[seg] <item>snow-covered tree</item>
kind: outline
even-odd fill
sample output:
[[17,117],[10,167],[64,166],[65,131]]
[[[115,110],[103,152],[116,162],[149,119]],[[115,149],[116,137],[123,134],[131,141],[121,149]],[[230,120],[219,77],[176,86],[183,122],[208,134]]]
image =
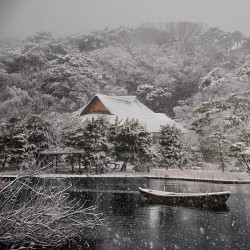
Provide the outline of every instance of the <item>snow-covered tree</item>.
[[55,140],[54,136],[54,132],[52,127],[50,123],[45,116],[37,114],[35,115],[30,115],[25,118],[22,123],[22,128],[27,132],[28,136],[28,140],[30,144],[34,147],[36,152],[47,149],[48,148],[53,144]]
[[41,86],[41,91],[45,94],[53,96],[53,100],[57,107],[57,110],[64,110],[73,111],[86,103],[84,101],[93,98],[91,97],[100,91],[100,87],[103,83],[102,77],[93,67],[91,61],[88,57],[81,55],[70,55],[59,55],[53,60],[48,63],[48,67],[43,76],[43,83]]
[[108,140],[108,133],[110,125],[109,121],[104,117],[98,117],[98,118],[85,121],[85,123],[83,127],[83,133],[84,141],[85,141],[82,149],[85,151],[84,156],[84,161],[85,165],[93,167],[96,167],[96,172],[97,172],[103,168],[107,163],[108,162],[111,150],[111,145]]
[[141,100],[147,105],[153,109],[153,110],[161,112],[165,112],[169,101],[172,95],[171,92],[168,91],[168,89],[164,89],[160,87],[157,87],[150,85],[145,84],[143,85],[138,86],[137,91],[137,95],[139,98]]
[[83,123],[79,123],[74,126],[70,125],[65,127],[62,132],[62,143],[67,147],[73,150],[74,149],[83,151],[82,156],[82,161],[87,170],[90,167],[96,167],[96,173],[106,166],[106,165],[109,160],[112,145],[110,144],[108,136],[109,132],[110,124],[108,120],[104,117],[99,117],[95,119],[94,118],[87,120]]
[[121,171],[126,171],[127,164],[128,162],[135,165],[139,169],[144,167],[152,161],[153,156],[151,150],[151,146],[152,140],[149,132],[140,124],[138,120],[133,119],[131,120],[127,119],[124,123],[117,128],[113,137],[112,141],[114,145],[114,155],[116,159],[124,162]]
[[21,128],[23,127],[18,126],[18,122],[20,125],[20,119],[16,118],[10,118],[7,122],[5,126],[4,130],[2,130],[0,135],[2,144],[1,149],[1,161],[3,169],[6,165],[6,163],[10,166],[14,168],[21,168],[21,165],[25,162],[29,163],[31,159],[31,155],[28,153],[33,149],[32,147],[29,143],[28,138],[28,134]]
[[181,168],[181,166],[184,160],[184,153],[185,155],[182,139],[181,132],[174,126],[173,126],[166,125],[161,127],[161,131],[159,143],[159,149],[161,157],[161,164],[165,165],[166,169],[170,166],[177,166]]
[[3,167],[7,162],[10,167],[20,168],[24,164],[26,168],[35,161],[38,152],[42,150],[46,149],[53,144],[54,137],[52,129],[49,122],[46,121],[46,118],[39,115],[29,115],[25,116],[15,117],[9,119],[0,134],[1,140],[1,159]]
[[69,148],[80,150],[83,148],[85,142],[84,133],[83,135],[84,131],[83,126],[76,124],[76,126],[73,126],[73,128],[71,124],[68,127],[68,125],[63,128],[62,133],[62,141],[63,145]]
[[[200,95],[195,95],[190,103],[189,109],[184,106],[183,107],[187,111],[185,115],[186,117],[188,112],[191,126],[199,136],[199,141],[206,160],[216,161],[218,160],[221,164],[222,169],[224,169],[226,165],[226,160],[229,156],[233,156],[232,152],[230,152],[230,145],[242,144],[247,137],[242,135],[246,133],[250,119],[249,113],[250,111],[249,86],[249,80],[247,74],[248,70],[246,65],[242,65],[230,73],[226,73],[223,69],[217,68],[212,71],[206,76],[202,78],[200,87],[201,91]],[[181,116],[180,110],[176,109]],[[233,164],[232,158],[231,163]]]

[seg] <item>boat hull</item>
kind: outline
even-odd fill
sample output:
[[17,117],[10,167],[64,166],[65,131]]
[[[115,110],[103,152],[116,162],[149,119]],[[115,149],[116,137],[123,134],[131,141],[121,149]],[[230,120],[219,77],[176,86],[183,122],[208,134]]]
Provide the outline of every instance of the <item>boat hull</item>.
[[139,188],[139,190],[144,197],[149,201],[153,203],[166,205],[179,206],[197,207],[202,208],[219,208],[225,206],[225,204],[230,195],[230,192],[200,193],[189,194],[172,193],[158,191],[154,190],[146,189]]

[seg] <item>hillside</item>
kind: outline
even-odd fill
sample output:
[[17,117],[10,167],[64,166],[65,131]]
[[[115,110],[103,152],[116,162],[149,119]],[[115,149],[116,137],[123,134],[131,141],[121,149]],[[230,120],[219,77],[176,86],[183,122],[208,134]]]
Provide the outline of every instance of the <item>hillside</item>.
[[182,22],[184,23],[169,23],[159,26],[152,24],[146,24],[134,29],[121,27],[114,30],[108,29],[95,31],[80,36],[55,38],[50,33],[39,33],[22,40],[8,38],[0,40],[0,103],[0,117],[9,117],[25,109],[40,109],[59,112],[71,112],[76,110],[87,102],[97,93],[113,95],[135,95],[144,103],[156,112],[164,112],[174,118],[173,108],[178,105],[179,101],[192,97],[198,90],[201,79],[216,67],[221,67],[227,71],[232,71],[240,64],[244,64],[247,60],[250,49],[250,40],[239,32],[228,33],[216,28],[205,29],[203,25],[194,23]]
[[[112,30],[107,28],[76,36],[56,38],[51,34],[43,32],[34,35],[23,40],[11,38],[2,39],[0,49],[0,115],[2,122],[8,121],[8,126],[20,130],[16,143],[22,143],[23,134],[33,128],[39,128],[40,132],[29,140],[36,142],[47,140],[46,145],[40,145],[39,148],[49,148],[53,140],[60,144],[61,131],[62,127],[77,128],[77,122],[63,116],[75,111],[91,100],[96,93],[111,95],[135,95],[142,102],[155,112],[162,112],[176,120],[185,127],[196,132],[191,134],[186,143],[190,162],[197,162],[201,158],[206,161],[219,163],[222,169],[232,166],[241,167],[247,164],[242,158],[240,153],[249,149],[250,128],[250,38],[237,31],[231,33],[225,32],[217,28],[207,28],[200,24],[185,22],[156,25],[157,24],[144,24],[134,29],[122,27]],[[48,135],[48,129],[52,125],[53,134]],[[20,127],[27,129],[23,132]]]

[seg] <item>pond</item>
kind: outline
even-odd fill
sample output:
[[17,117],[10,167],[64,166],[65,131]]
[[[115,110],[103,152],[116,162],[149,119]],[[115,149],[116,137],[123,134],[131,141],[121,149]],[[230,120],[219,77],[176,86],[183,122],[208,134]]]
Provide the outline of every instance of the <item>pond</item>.
[[[74,186],[71,190],[71,195],[88,200],[89,205],[99,201],[99,206],[98,210],[104,214],[110,231],[102,232],[100,239],[89,243],[89,249],[108,250],[124,249],[128,250],[139,249],[225,249],[250,249],[250,185],[246,184],[239,185],[227,184],[215,184],[204,182],[176,181],[155,179],[125,178],[84,178],[74,182]],[[216,191],[222,191],[231,190],[231,195],[227,202],[227,208],[220,211],[203,210],[194,208],[177,207],[148,204],[138,191],[139,186],[153,189],[183,192]]]

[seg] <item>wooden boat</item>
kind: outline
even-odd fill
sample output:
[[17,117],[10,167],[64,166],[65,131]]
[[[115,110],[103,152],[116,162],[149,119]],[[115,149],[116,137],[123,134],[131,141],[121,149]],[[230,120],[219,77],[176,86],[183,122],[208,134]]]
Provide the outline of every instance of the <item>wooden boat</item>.
[[139,187],[139,190],[144,197],[149,201],[153,203],[166,205],[183,206],[195,207],[206,208],[219,208],[225,206],[225,204],[227,200],[230,195],[229,191],[218,192],[202,193],[178,193],[161,191],[148,189],[144,189]]

